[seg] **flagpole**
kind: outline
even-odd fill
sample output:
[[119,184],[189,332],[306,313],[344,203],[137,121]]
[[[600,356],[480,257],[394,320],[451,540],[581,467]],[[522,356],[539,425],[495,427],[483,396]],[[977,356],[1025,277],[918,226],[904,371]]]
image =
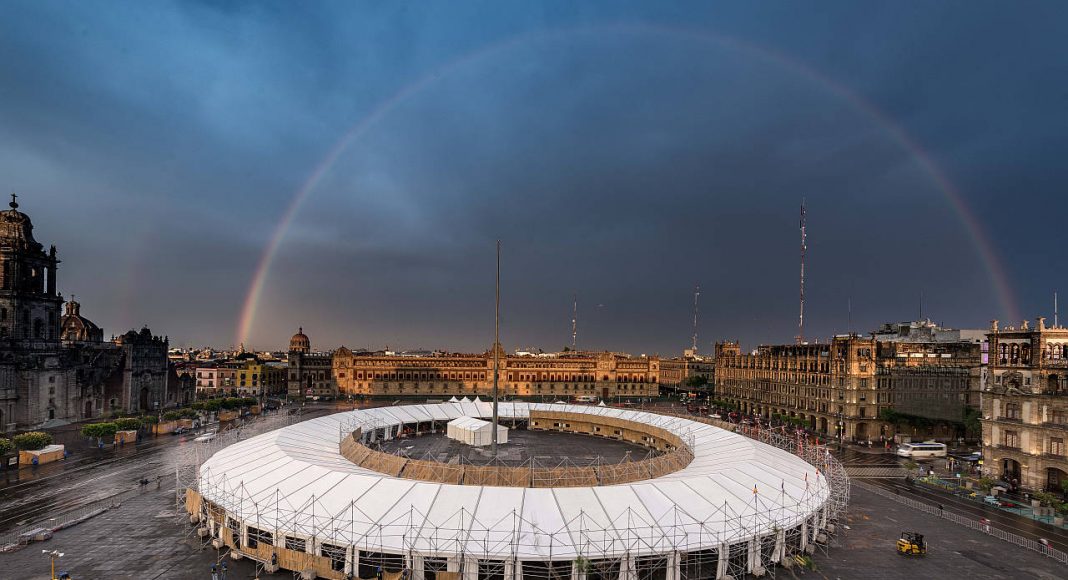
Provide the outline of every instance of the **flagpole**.
[[500,240],[497,240],[496,251],[496,259],[497,263],[496,272],[495,309],[495,339],[493,347],[493,398],[492,421],[492,454],[495,459],[497,455],[498,439],[498,401],[499,337],[499,313],[500,291]]

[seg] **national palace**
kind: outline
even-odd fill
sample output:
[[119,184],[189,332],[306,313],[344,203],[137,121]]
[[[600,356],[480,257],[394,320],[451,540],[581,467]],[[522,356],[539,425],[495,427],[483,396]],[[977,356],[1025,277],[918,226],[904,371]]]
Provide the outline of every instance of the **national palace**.
[[[428,353],[421,356],[408,356],[385,352],[354,351],[342,346],[329,355],[311,358],[309,338],[300,331],[291,342],[290,394],[318,393],[335,385],[340,396],[422,397],[485,396],[492,395],[494,354],[492,349],[476,354]],[[548,355],[508,355],[499,344],[497,348],[499,394],[503,396],[547,399],[585,397],[610,400],[656,397],[659,392],[660,359],[656,357],[637,357],[611,352],[567,352]]]

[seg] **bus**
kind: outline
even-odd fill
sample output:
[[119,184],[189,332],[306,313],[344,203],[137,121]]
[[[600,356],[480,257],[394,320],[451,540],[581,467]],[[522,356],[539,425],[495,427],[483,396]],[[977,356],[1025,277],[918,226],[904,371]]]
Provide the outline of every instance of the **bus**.
[[944,443],[930,442],[924,442],[922,443],[908,443],[902,444],[897,448],[896,453],[899,456],[912,458],[933,457],[947,457],[947,447]]

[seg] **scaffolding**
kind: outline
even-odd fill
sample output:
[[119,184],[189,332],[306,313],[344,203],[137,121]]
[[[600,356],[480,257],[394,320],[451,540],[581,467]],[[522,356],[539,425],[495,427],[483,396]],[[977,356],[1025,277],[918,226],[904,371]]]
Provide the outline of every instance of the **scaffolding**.
[[[226,442],[210,445],[190,457],[197,479],[179,478],[180,504],[203,539],[234,554],[310,576],[344,579],[351,577],[420,580],[699,580],[774,575],[779,568],[806,564],[811,553],[832,544],[839,517],[843,515],[849,499],[849,480],[842,466],[823,445],[811,445],[805,437],[779,430],[764,430],[744,435],[797,456],[816,469],[810,482],[806,471],[804,488],[783,483],[780,489],[760,489],[754,485],[745,502],[702,505],[696,494],[693,501],[627,502],[634,492],[627,486],[606,485],[595,492],[574,487],[571,491],[494,481],[458,485],[479,498],[484,486],[505,485],[494,489],[495,504],[473,511],[464,506],[455,509],[435,495],[399,508],[355,498],[342,504],[324,495],[296,503],[279,488],[268,494],[200,466]],[[567,520],[547,520],[529,505],[553,501],[556,493],[573,493],[591,500],[588,508],[578,507]],[[341,426],[339,437],[361,439],[388,426],[367,416]],[[395,481],[389,488],[430,484],[414,481]],[[689,450],[693,437],[682,427],[683,448]]]

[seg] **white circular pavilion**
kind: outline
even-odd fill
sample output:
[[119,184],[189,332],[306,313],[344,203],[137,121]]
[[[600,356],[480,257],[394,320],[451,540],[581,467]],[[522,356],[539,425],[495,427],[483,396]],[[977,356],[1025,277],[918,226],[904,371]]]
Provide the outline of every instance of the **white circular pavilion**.
[[203,523],[218,546],[227,545],[237,554],[313,576],[336,578],[385,576],[418,580],[667,580],[739,577],[749,573],[758,575],[823,541],[848,492],[840,467],[823,448],[802,448],[803,443],[779,444],[789,451],[692,419],[608,407],[515,402],[498,406],[502,423],[523,427],[571,432],[626,440],[657,450],[654,459],[610,466],[549,469],[442,466],[373,451],[368,445],[375,440],[443,431],[446,423],[460,417],[491,417],[491,405],[480,401],[375,408],[345,412],[292,425],[223,448],[202,464],[185,503],[193,521]]

